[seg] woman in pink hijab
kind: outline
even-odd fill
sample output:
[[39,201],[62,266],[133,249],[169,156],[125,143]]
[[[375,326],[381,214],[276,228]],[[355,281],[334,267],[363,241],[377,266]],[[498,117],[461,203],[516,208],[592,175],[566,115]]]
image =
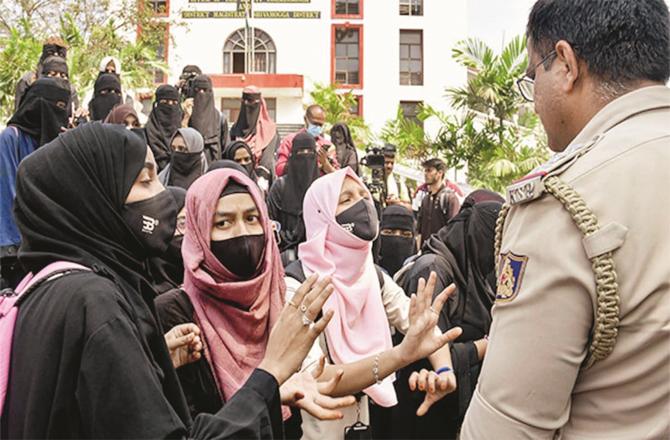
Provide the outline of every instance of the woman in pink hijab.
[[[219,169],[206,174],[195,181],[189,189],[186,199],[186,227],[182,247],[185,272],[183,289],[176,289],[158,297],[155,302],[162,325],[166,328],[173,328],[175,323],[194,322],[200,329],[205,355],[199,361],[182,367],[177,371],[193,417],[201,412],[215,413],[236,393],[263,359],[270,332],[284,306],[285,296],[284,275],[276,242],[263,198],[256,184],[246,174],[230,169]],[[338,407],[352,403],[353,398],[333,399],[325,395],[338,383],[341,375],[329,383],[318,384],[314,379],[322,374],[318,370],[315,376],[297,374],[280,388],[282,403],[295,406],[324,418],[339,417]],[[291,413],[286,407],[283,414],[286,420]],[[281,427],[281,420],[272,420],[273,430],[277,422]]]
[[[320,178],[312,184],[305,197],[303,209],[307,241],[299,246],[299,260],[286,267],[287,297],[289,301],[303,279],[314,274],[330,277],[335,291],[324,305],[323,312],[334,311],[334,317],[303,363],[303,369],[309,370],[317,366],[319,357],[325,353],[332,365],[326,365],[324,379],[338,370],[344,371],[344,377],[334,390],[335,395],[364,393],[355,407],[346,409],[342,421],[320,421],[303,412],[303,432],[306,439],[341,439],[348,428],[359,422],[354,429],[365,430],[368,423],[368,397],[383,408],[397,404],[393,372],[417,360],[428,357],[435,371],[425,371],[411,378],[410,385],[429,391],[417,414],[422,416],[433,403],[456,388],[447,342],[461,335],[458,327],[443,334],[436,327],[438,314],[450,293],[454,291],[453,285],[438,295],[431,306],[435,274],[427,282],[421,281],[417,294],[410,299],[394,281],[375,266],[372,257],[372,242],[378,235],[379,223],[371,195],[357,175],[348,167]],[[403,342],[396,347],[392,347],[390,326],[405,334]],[[302,317],[306,324],[316,318],[306,311]]]

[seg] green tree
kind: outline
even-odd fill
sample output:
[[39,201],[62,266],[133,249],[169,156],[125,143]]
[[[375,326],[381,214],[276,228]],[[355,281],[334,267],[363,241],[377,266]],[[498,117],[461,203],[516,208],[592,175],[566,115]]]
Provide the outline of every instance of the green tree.
[[[0,21],[0,26],[6,29],[7,35],[0,39],[0,47],[5,47],[0,53],[0,117],[6,120],[13,110],[14,92],[17,81],[25,72],[34,71],[41,52],[42,41],[49,35],[58,34],[69,44],[68,63],[71,81],[76,87],[81,98],[93,86],[101,59],[106,56],[114,56],[121,60],[123,70],[122,79],[123,87],[127,90],[152,87],[156,69],[165,71],[167,67],[164,62],[156,60],[157,49],[164,41],[164,29],[167,19],[155,19],[152,9],[136,1],[126,0],[113,9],[108,0],[96,2],[83,2],[76,0],[65,0],[61,2],[28,0],[11,0],[0,8],[0,12],[17,17],[16,25],[12,26],[9,20]],[[141,29],[136,38],[130,40],[129,35],[134,35],[137,29]]]
[[546,142],[537,116],[516,90],[516,80],[524,74],[528,63],[525,48],[525,38],[518,36],[505,46],[499,55],[480,40],[470,39],[459,42],[452,52],[454,59],[469,70],[469,80],[464,87],[447,89],[447,95],[455,108],[461,111],[464,116],[458,120],[447,120],[436,140],[438,147],[450,161],[466,164],[468,169],[468,179],[471,184],[501,191],[513,181],[525,175],[548,158]]
[[310,95],[313,102],[323,107],[326,113],[326,129],[330,129],[335,123],[346,123],[349,127],[353,138],[357,146],[361,147],[370,142],[372,138],[371,130],[365,122],[363,118],[351,112],[351,109],[355,107],[357,103],[357,98],[350,91],[344,92],[339,91],[334,85],[327,85],[316,83],[313,90]]

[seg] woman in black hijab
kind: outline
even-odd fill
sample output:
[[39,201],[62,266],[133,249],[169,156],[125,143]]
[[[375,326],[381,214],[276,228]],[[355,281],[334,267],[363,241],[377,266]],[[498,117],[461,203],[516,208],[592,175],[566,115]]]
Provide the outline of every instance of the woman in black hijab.
[[154,257],[149,260],[149,270],[154,288],[159,295],[173,289],[181,286],[183,282],[184,270],[181,249],[185,228],[185,208],[186,190],[180,187],[168,186],[167,189],[172,195],[175,200],[177,208],[176,225],[176,229],[174,235],[166,252],[159,257]]
[[297,246],[306,239],[304,222],[302,216],[304,196],[311,185],[320,175],[317,163],[316,143],[314,137],[307,133],[300,133],[294,138],[291,153],[286,166],[286,173],[273,184],[268,195],[268,207],[270,218],[278,222],[281,226],[279,233],[280,237],[279,247],[282,254],[282,261],[285,267],[291,262],[297,259]]
[[[22,299],[14,331],[8,390],[0,431],[3,438],[207,438],[272,437],[269,419],[281,417],[277,383],[270,374],[257,369],[240,392],[216,414],[202,414],[192,421],[152,304],[156,294],[143,275],[145,258],[164,252],[174,231],[176,208],[174,198],[159,184],[152,155],[138,137],[122,127],[92,123],[70,131],[24,160],[19,170],[15,214],[23,239],[19,257],[24,266],[35,273],[53,262],[64,260],[84,265],[92,270],[70,273],[47,281]],[[299,366],[301,360],[287,366],[294,370]]]
[[223,159],[211,163],[208,169],[208,172],[213,171],[217,169],[233,169],[241,172],[247,175],[247,169],[236,162],[231,160]]
[[65,59],[58,56],[50,56],[44,60],[44,61],[41,65],[41,70],[39,73],[38,77],[48,77],[59,78],[64,80],[68,80],[69,76],[67,63]]
[[410,257],[416,254],[417,250],[415,220],[412,212],[403,206],[393,205],[384,209],[381,220],[380,227],[380,242],[379,265],[387,271],[392,278],[399,269],[400,269],[405,261]]
[[341,167],[343,168],[347,166],[351,167],[354,172],[358,174],[358,166],[359,164],[357,152],[348,126],[343,123],[336,123],[332,128],[330,133],[331,137],[331,140],[336,147],[337,160]]
[[69,83],[59,78],[40,78],[30,86],[18,110],[7,123],[8,126],[13,126],[30,135],[38,141],[38,146],[42,146],[56,138],[67,125],[67,111],[70,95]]
[[235,140],[228,144],[224,150],[222,157],[226,160],[230,160],[236,162],[245,169],[245,173],[255,181],[264,194],[267,194],[272,184],[272,176],[270,171],[257,163],[256,158],[250,146],[245,141],[239,140]]
[[[412,392],[402,386],[398,391],[407,398],[400,398],[395,420],[404,420],[394,431],[401,438],[455,438],[475,389],[487,343],[486,339],[491,323],[491,309],[495,299],[496,283],[494,249],[495,226],[502,204],[496,201],[486,201],[473,204],[463,209],[444,227],[424,244],[421,255],[400,278],[400,283],[406,293],[416,291],[419,278],[428,276],[432,270],[437,274],[436,292],[452,283],[457,285],[457,290],[440,312],[438,326],[444,331],[455,326],[461,327],[464,331],[452,346],[451,355],[459,389],[435,404],[423,418],[413,417],[422,400],[419,392]],[[400,371],[398,383],[410,376],[412,372],[426,367],[424,360]]]
[[227,143],[228,133],[228,128],[227,121],[215,107],[213,90],[211,79],[206,75],[198,75],[193,79],[192,86],[194,93],[192,113],[189,120],[189,126],[199,131],[204,138],[205,146],[205,152],[208,163],[222,158],[222,151]]
[[122,100],[121,84],[117,75],[108,73],[101,73],[95,81],[94,90],[94,96],[89,105],[89,110],[92,121],[103,121],[115,106],[121,104]]
[[182,110],[179,104],[179,93],[177,89],[170,85],[162,85],[155,91],[155,99],[152,110],[145,128],[150,147],[160,170],[163,170],[169,162],[172,153],[171,142],[177,130],[181,127],[182,117]]

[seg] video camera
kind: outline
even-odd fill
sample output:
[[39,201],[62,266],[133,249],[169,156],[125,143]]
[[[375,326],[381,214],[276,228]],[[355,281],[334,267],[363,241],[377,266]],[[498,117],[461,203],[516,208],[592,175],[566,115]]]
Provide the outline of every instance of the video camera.
[[179,91],[183,99],[193,98],[195,95],[195,89],[193,84],[195,79],[199,74],[196,72],[184,72],[179,76],[180,82]]
[[360,164],[370,169],[371,175],[370,180],[364,179],[366,186],[367,186],[376,202],[380,204],[383,209],[385,203],[387,194],[387,187],[385,165],[385,156],[384,154],[385,148],[377,145],[371,145],[366,148],[366,155],[361,159]]

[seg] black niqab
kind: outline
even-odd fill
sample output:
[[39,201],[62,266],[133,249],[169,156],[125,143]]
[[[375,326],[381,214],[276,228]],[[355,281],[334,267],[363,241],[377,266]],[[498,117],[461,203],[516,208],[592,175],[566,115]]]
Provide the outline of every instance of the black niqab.
[[172,152],[171,147],[171,141],[177,130],[181,127],[182,111],[179,105],[169,105],[164,103],[160,103],[160,99],[173,100],[179,102],[179,93],[177,89],[170,85],[161,85],[156,91],[154,104],[145,128],[148,140],[156,161],[161,170],[169,163]]
[[399,270],[407,259],[416,253],[415,224],[413,213],[405,207],[394,205],[384,208],[380,225],[381,232],[386,229],[407,231],[411,233],[411,237],[406,237],[394,235],[384,235],[384,232],[379,236],[380,250],[379,265],[382,267],[392,276]]
[[291,153],[287,163],[283,187],[281,193],[276,194],[279,198],[277,202],[280,209],[294,215],[302,215],[303,203],[305,195],[310,186],[319,176],[319,171],[317,161],[316,152],[317,148],[314,137],[306,133],[299,133],[293,140]]
[[466,334],[472,332],[480,337],[488,333],[491,322],[490,310],[495,299],[495,269],[494,250],[495,226],[502,204],[494,201],[480,202],[463,210],[435,235],[431,236],[422,249],[423,254],[437,253],[448,261],[454,273],[453,280],[458,288],[458,295],[443,308],[441,314],[445,320],[453,325],[462,325],[464,332],[460,339],[473,340]]
[[[18,128],[34,137],[41,147],[56,138],[63,128],[67,126],[67,110],[70,100],[70,94],[69,83],[63,80],[54,78],[40,78],[33,83],[24,96],[18,109],[7,124]],[[64,102],[65,106],[61,109],[56,102]]]
[[[341,167],[349,166],[358,174],[358,157],[353,139],[349,128],[346,124],[338,123],[331,128],[331,139],[336,148],[336,158]],[[341,136],[342,140],[338,142],[338,132]]]
[[[231,130],[231,139],[247,138],[251,135],[255,134],[258,120],[261,110],[261,93],[243,93],[242,98],[242,102],[238,119]],[[259,100],[254,104],[248,104],[243,100],[250,99]]]
[[[103,121],[115,106],[122,103],[121,88],[121,84],[117,75],[110,73],[100,73],[95,81],[94,90],[94,96],[89,105],[89,111],[91,115],[91,120],[96,121]],[[109,91],[105,94],[101,93],[106,90]],[[112,89],[115,93],[111,94]]]
[[41,65],[41,70],[39,73],[40,77],[47,77],[49,72],[55,72],[63,74],[69,76],[67,63],[64,58],[57,56],[48,56]]
[[198,75],[193,82],[193,88],[197,90],[201,88],[205,92],[196,92],[194,98],[193,112],[189,121],[189,126],[199,131],[204,139],[205,145],[216,144],[220,144],[221,128],[221,115],[215,106],[211,79],[206,75]]

